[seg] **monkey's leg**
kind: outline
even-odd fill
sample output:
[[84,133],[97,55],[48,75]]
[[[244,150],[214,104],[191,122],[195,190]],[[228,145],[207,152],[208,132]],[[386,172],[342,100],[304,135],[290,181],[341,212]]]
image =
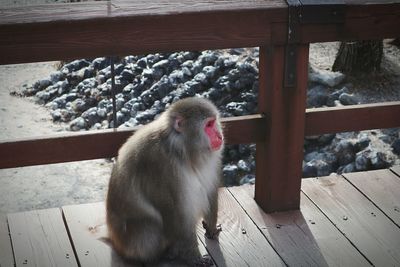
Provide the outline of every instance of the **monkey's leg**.
[[221,230],[221,226],[217,226],[218,206],[218,189],[216,189],[210,195],[209,199],[210,207],[208,212],[205,216],[203,222],[203,226],[206,231],[205,235],[206,235],[207,238],[212,239],[216,238]]
[[132,260],[143,262],[152,262],[157,261],[165,249],[166,243],[161,223],[154,220],[140,218],[142,219],[129,219],[125,221],[125,224],[118,233],[118,239],[116,243],[116,250],[126,258]]

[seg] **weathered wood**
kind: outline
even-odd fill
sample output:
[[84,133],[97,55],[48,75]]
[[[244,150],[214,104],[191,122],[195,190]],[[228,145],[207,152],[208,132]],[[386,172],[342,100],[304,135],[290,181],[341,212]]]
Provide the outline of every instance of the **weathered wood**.
[[0,213],[0,266],[3,267],[13,267],[14,265],[14,258],[11,243],[7,219],[6,215]]
[[311,43],[316,42],[320,42],[354,40],[366,40],[390,38],[394,38],[400,35],[400,27],[393,27],[394,25],[398,25],[400,21],[400,1],[396,0],[392,1],[381,1],[345,0],[345,17],[343,23],[326,23],[320,24],[316,23],[302,24],[299,30],[300,42],[307,42]]
[[388,102],[372,104],[365,104],[346,106],[327,108],[321,108],[307,109],[305,121],[305,136],[316,135],[330,133],[353,131],[357,131],[369,129],[373,129],[399,127],[400,125],[400,101],[394,101],[392,102]]
[[226,188],[221,188],[219,192],[219,206],[218,221],[222,226],[222,232],[220,232],[218,240],[209,240],[204,237],[204,231],[200,225],[198,228],[199,237],[219,267],[230,266],[267,266],[284,266],[285,264],[253,223],[251,219],[243,212],[239,205]]
[[[97,202],[99,203],[94,203],[66,206],[62,207],[63,213],[71,236],[72,242],[75,248],[81,267],[102,266],[107,267],[111,266],[122,267],[127,267],[142,266],[140,265],[133,265],[124,261],[121,257],[117,255],[108,242],[107,237],[107,226],[105,222],[105,209],[104,202]],[[208,254],[205,248],[200,241],[199,247],[202,254]]]
[[[266,1],[217,1],[213,0],[201,1],[186,0],[180,1],[169,1],[155,0],[150,3],[145,1],[109,1],[105,2],[43,5],[36,7],[25,7],[5,9],[0,9],[0,64],[16,63],[92,57],[108,55],[123,55],[185,50],[197,50],[236,47],[251,47],[271,43],[271,21],[279,24],[286,21],[286,3],[280,0]],[[283,42],[286,35],[276,35],[281,37]]]
[[400,176],[400,165],[396,165],[398,166],[394,166],[390,169],[399,176]]
[[105,221],[105,209],[103,201],[98,203],[93,203],[78,205],[63,206],[62,209],[64,217],[69,233],[71,237],[71,241],[75,249],[80,266],[85,267],[96,266],[103,267],[115,266],[119,267],[128,266],[113,250],[107,242],[107,227]]
[[[300,187],[303,153],[305,108],[308,73],[308,45],[297,45],[297,63],[296,67],[297,77],[295,88],[283,88],[284,52],[283,46],[267,47],[261,47],[259,63],[260,72],[259,81],[259,112],[266,115],[267,123],[266,141],[257,143],[256,156],[256,187],[255,198],[257,202],[266,212],[281,211],[299,208],[300,198]],[[286,166],[290,162],[290,167]]]
[[17,266],[36,266],[51,267],[78,266],[73,250],[69,241],[68,235],[63,221],[60,209],[56,208],[53,209],[39,210],[8,214],[9,227],[15,256],[15,261]]
[[400,227],[400,180],[398,176],[389,170],[377,170],[375,171],[363,172],[343,174],[343,176],[359,190],[390,218],[395,223]]
[[[6,168],[55,163],[104,158],[116,156],[119,148],[138,128],[134,128],[113,130],[114,129],[86,132],[60,134],[48,137],[44,137],[33,139],[18,140],[0,143],[0,168]],[[265,119],[260,115],[251,115],[246,116],[227,118],[222,120],[226,141],[229,144],[248,143],[260,141],[265,135]]]
[[253,199],[254,195],[254,186],[241,186],[239,187],[231,187],[229,190],[245,211],[262,232],[285,262],[290,266],[366,266],[369,264],[365,259],[335,227],[313,203],[302,193],[301,198],[300,210],[267,214],[262,211],[257,205]]
[[302,184],[302,190],[319,208],[340,231],[345,235],[370,262],[376,266],[396,266],[400,264],[400,232],[398,227],[381,211],[342,176],[329,176],[316,179],[303,179]]

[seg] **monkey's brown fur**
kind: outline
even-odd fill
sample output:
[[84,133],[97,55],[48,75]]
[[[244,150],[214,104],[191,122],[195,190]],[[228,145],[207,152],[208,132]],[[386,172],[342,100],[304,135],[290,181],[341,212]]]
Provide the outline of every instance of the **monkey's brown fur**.
[[[221,153],[223,145],[216,151],[210,150],[210,142],[204,131],[205,122],[209,118],[216,118],[218,126],[219,113],[213,104],[205,99],[193,98],[188,98],[175,103],[156,120],[137,131],[119,150],[118,158],[113,168],[109,185],[107,200],[107,222],[110,240],[116,251],[125,258],[131,259],[142,262],[155,262],[162,257],[177,258],[189,264],[193,264],[201,258],[196,237],[196,226],[200,219],[204,220],[208,232],[212,237],[217,231],[216,227],[218,203],[217,197],[221,164]],[[175,127],[180,127],[178,132]]]

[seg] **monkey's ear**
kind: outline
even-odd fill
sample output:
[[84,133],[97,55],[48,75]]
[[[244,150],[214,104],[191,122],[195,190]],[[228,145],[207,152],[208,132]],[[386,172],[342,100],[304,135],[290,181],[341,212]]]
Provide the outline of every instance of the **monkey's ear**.
[[174,125],[174,129],[178,132],[182,132],[183,130],[183,121],[184,121],[183,117],[179,116],[176,116],[175,118]]

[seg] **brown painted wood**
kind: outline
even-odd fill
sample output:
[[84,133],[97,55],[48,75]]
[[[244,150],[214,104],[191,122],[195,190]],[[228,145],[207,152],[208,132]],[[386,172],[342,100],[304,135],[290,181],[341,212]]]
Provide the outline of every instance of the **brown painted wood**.
[[376,266],[396,266],[400,264],[400,230],[394,223],[369,200],[353,186],[342,176],[333,176],[323,177],[316,179],[303,179],[302,184],[302,190],[318,207],[329,219],[357,248],[370,262]]
[[345,17],[343,23],[321,24],[304,24],[299,28],[300,32],[299,34],[301,42],[324,42],[342,40],[358,40],[373,39],[394,38],[400,35],[400,28],[395,26],[400,24],[400,1],[396,0],[392,1],[361,1],[363,0],[353,1],[345,0]]
[[3,267],[13,267],[14,265],[14,257],[12,249],[11,242],[8,225],[7,218],[8,217],[4,214],[0,214],[0,266]]
[[285,51],[283,46],[267,47],[261,47],[259,63],[260,72],[259,83],[259,112],[266,115],[267,121],[267,133],[265,138],[266,142],[257,142],[256,157],[256,185],[255,198],[257,202],[266,212],[281,211],[299,208],[300,198],[300,187],[303,153],[305,109],[308,74],[308,45],[297,45],[297,86],[293,88],[283,88],[283,76]]
[[[0,168],[6,168],[45,164],[104,158],[116,156],[119,148],[134,131],[139,128],[128,129],[108,130],[61,134],[52,136],[33,139],[24,139],[0,143]],[[222,119],[223,126],[227,144],[250,143],[262,140],[265,130],[265,119],[260,115],[245,116]]]
[[219,204],[218,221],[222,226],[222,232],[220,232],[218,240],[209,240],[204,237],[204,231],[199,224],[198,231],[202,243],[205,244],[207,249],[219,267],[230,266],[285,266],[283,262],[251,220],[243,211],[239,205],[226,188],[221,188],[219,192]]
[[107,235],[107,227],[105,223],[105,209],[103,201],[98,203],[93,203],[78,205],[63,206],[62,209],[68,230],[71,237],[71,241],[75,249],[81,267],[97,266],[102,267],[116,266],[118,267],[129,266],[117,255],[106,241]]
[[343,176],[357,188],[391,219],[395,223],[400,227],[400,180],[398,176],[389,170],[377,170],[375,171],[363,172],[343,174]]
[[17,266],[33,266],[54,267],[78,266],[62,217],[60,209],[54,207],[53,209],[39,210],[8,214],[8,219],[10,232],[15,256],[15,261]]
[[[36,7],[9,8],[0,10],[0,64],[4,64],[65,59],[94,57],[98,56],[136,54],[185,50],[197,50],[236,47],[252,47],[272,42],[271,37],[271,22],[282,23],[286,22],[286,4],[283,0],[261,1],[217,1],[213,0],[199,1],[188,0],[172,1],[155,0],[150,3],[143,1],[111,1],[105,2],[43,5]],[[283,39],[286,35],[280,35]]]
[[305,134],[306,136],[351,131],[357,131],[369,129],[400,127],[400,101],[394,101],[381,103],[346,106],[327,108],[321,108],[307,109],[305,121]]
[[366,260],[334,226],[314,204],[303,194],[301,196],[300,210],[267,214],[262,211],[257,205],[254,200],[254,186],[246,185],[247,186],[233,187],[229,188],[229,190],[247,214],[251,217],[253,221],[283,259],[288,266],[366,266],[369,264]]

